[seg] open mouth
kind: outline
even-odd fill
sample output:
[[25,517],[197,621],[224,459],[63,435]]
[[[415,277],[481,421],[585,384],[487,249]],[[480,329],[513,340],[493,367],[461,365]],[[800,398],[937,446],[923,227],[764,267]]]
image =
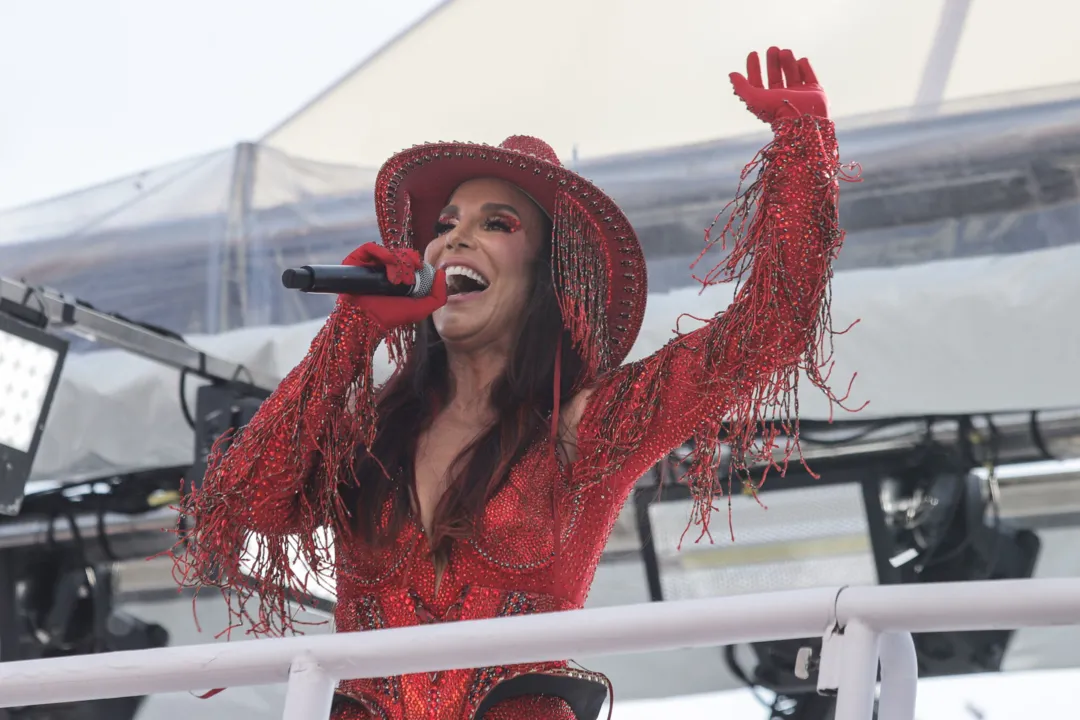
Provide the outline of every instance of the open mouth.
[[445,269],[448,295],[455,296],[482,292],[488,288],[490,284],[488,280],[474,270],[460,266],[450,266]]

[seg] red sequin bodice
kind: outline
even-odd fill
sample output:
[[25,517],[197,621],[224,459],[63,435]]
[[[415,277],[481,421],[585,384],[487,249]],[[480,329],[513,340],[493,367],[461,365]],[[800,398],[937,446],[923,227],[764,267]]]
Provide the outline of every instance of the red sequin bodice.
[[[654,355],[603,375],[593,386],[577,429],[578,458],[568,469],[561,466],[548,443],[538,443],[513,469],[509,479],[487,503],[479,536],[453,544],[437,590],[434,565],[424,532],[414,522],[378,551],[339,531],[333,568],[319,527],[347,528],[349,512],[339,492],[339,479],[356,443],[371,444],[376,393],[370,358],[385,334],[359,310],[340,304],[317,336],[306,359],[289,374],[247,427],[213,455],[202,489],[189,495],[183,510],[197,521],[191,539],[182,547],[178,563],[186,583],[230,586],[233,615],[261,634],[288,631],[292,617],[288,589],[301,589],[310,580],[294,570],[297,555],[319,574],[336,578],[338,631],[356,631],[581,608],[610,531],[634,484],[648,469],[690,438],[697,449],[686,478],[697,504],[692,520],[706,533],[714,499],[727,485],[717,474],[718,443],[730,445],[737,470],[757,462],[783,464],[782,439],[795,448],[794,397],[801,379],[828,392],[822,368],[829,331],[828,279],[843,236],[837,225],[838,161],[832,125],[827,120],[806,116],[775,122],[776,139],[757,159],[758,179],[734,205],[727,231],[731,251],[707,280],[740,280],[734,303],[696,330],[679,336]],[[340,691],[358,702],[335,711],[337,718],[471,718],[488,692],[506,679],[528,672],[570,673],[563,662],[527,667],[500,667],[343,682]],[[487,715],[507,720],[574,717],[563,700],[530,696],[501,703]],[[788,436],[757,436],[776,415],[787,422]],[[258,552],[241,558],[250,531],[258,533]]]
[[[489,503],[482,518],[482,535],[453,544],[436,588],[435,567],[426,535],[417,521],[407,524],[394,543],[376,553],[364,543],[339,541],[336,546],[339,603],[335,615],[339,632],[568,610],[582,607],[612,524],[622,502],[597,485],[566,504],[566,513],[555,511],[567,495],[568,483],[547,442],[538,444],[525,456]],[[341,691],[355,697],[377,698],[381,708],[413,708],[402,717],[469,718],[495,683],[526,671],[565,672],[565,665],[553,663],[539,666],[457,671],[373,681],[359,680],[342,682]]]

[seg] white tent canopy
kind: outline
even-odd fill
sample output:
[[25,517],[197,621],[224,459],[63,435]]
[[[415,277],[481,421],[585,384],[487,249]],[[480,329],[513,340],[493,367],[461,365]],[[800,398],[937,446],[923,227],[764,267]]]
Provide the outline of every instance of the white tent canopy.
[[711,0],[553,0],[507,4],[501,0],[449,0],[265,137],[266,143],[299,157],[374,166],[396,151],[419,142],[456,139],[495,143],[512,134],[532,134],[546,139],[564,159],[578,153],[583,158],[682,145],[761,131],[761,126],[732,95],[726,74],[744,69],[747,52],[778,44],[810,58],[828,91],[834,117],[873,114],[935,101],[952,101],[1080,82],[1080,67],[1075,58],[1075,28],[1080,26],[1080,6],[1055,0],[1033,0],[1019,5],[1009,0],[922,0],[900,3],[869,2],[865,0],[722,2]]

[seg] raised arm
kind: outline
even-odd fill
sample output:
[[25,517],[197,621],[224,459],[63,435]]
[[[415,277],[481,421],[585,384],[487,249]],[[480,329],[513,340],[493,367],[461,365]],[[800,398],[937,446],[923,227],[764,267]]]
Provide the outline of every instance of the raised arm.
[[[276,633],[290,626],[289,590],[303,592],[308,581],[331,577],[330,535],[322,529],[346,527],[349,515],[357,509],[345,507],[339,490],[341,483],[352,481],[353,459],[357,448],[371,445],[377,422],[372,360],[375,348],[385,339],[398,346],[399,330],[427,317],[445,301],[445,278],[439,274],[432,295],[424,299],[342,296],[304,358],[260,407],[248,425],[215,444],[202,485],[186,495],[180,511],[192,524],[178,546],[176,563],[179,583],[197,588],[207,585],[229,589],[232,618],[251,624],[255,633]],[[385,266],[390,280],[410,285],[421,258],[413,252],[398,254],[371,243],[350,254],[344,264]],[[255,592],[261,597],[259,612],[253,616],[243,608]],[[296,561],[301,560],[313,571],[310,577],[298,575]]]
[[[577,428],[578,458],[574,468],[576,485],[608,482],[617,498],[624,498],[639,477],[671,451],[692,437],[696,450],[687,479],[696,499],[693,521],[706,533],[714,498],[724,490],[717,475],[721,442],[732,447],[732,471],[740,475],[758,460],[772,463],[777,443],[788,443],[780,465],[797,445],[798,387],[801,373],[814,385],[829,392],[821,370],[825,362],[823,344],[829,336],[828,289],[832,262],[843,241],[837,215],[839,164],[833,125],[827,118],[824,95],[808,63],[773,48],[768,57],[770,89],[763,89],[756,53],[748,59],[749,78],[731,76],[737,93],[754,113],[771,124],[776,137],[744,171],[743,180],[757,176],[732,205],[730,218],[715,243],[731,243],[728,258],[701,280],[704,284],[738,281],[733,303],[697,330],[679,336],[654,355],[611,372],[586,394]],[[763,444],[757,439],[772,419],[781,420],[786,440],[767,434]]]

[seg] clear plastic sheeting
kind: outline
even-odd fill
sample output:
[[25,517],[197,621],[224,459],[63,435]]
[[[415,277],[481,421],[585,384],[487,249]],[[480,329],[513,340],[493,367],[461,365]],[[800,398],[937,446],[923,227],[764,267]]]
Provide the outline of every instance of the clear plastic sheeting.
[[354,245],[352,238],[367,231],[363,226],[374,222],[371,192],[375,174],[373,170],[299,161],[271,148],[245,144],[0,215],[0,264],[3,274],[58,289],[102,309],[183,333],[216,332],[248,326],[298,322],[327,313],[329,300],[284,293],[279,282],[281,270],[285,265],[337,261]]
[[[104,309],[184,333],[215,333],[242,327],[291,324],[324,316],[332,300],[282,290],[279,277],[283,268],[308,263],[335,263],[359,243],[378,240],[371,189],[376,171],[303,161],[266,147],[246,144],[0,216],[0,264],[3,274],[54,287]],[[1080,242],[1080,86],[948,106],[936,118],[913,121],[901,115],[839,121],[843,159],[863,165],[862,181],[842,188],[842,218],[849,235],[838,269],[884,268],[954,259],[1019,253]],[[642,239],[650,267],[650,292],[666,292],[693,284],[689,265],[701,247],[704,228],[735,194],[741,169],[767,138],[757,137],[590,161],[576,168],[610,192],[627,211]]]
[[[222,151],[194,157],[66,195],[36,203],[0,214],[0,246],[15,246],[67,240],[69,255],[78,238],[94,238],[124,230],[223,214],[228,208],[227,193],[233,160],[233,151]],[[60,258],[50,257],[43,246],[40,255],[56,263]],[[202,240],[192,235],[191,242],[201,244]]]
[[[1014,253],[1080,242],[1080,85],[952,104],[932,119],[910,120],[904,112],[837,121],[843,162],[861,166],[861,181],[841,185],[841,221],[848,234],[837,269],[892,267],[945,260]],[[700,249],[704,229],[734,195],[741,170],[768,137],[757,137],[593,162],[579,168],[617,198],[637,228],[650,262],[650,291],[664,291],[687,284],[686,261]]]

